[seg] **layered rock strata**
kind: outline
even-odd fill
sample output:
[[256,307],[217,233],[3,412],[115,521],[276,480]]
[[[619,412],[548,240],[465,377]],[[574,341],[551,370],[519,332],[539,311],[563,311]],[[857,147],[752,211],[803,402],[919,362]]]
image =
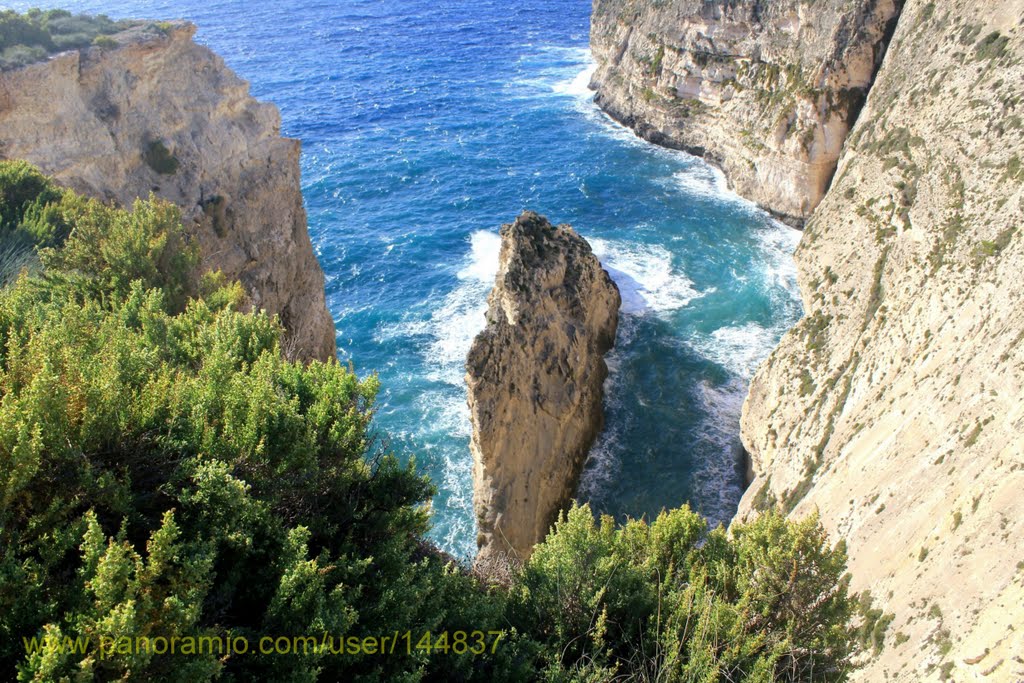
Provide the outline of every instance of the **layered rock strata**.
[[590,86],[596,90],[596,102],[610,115],[653,142],[701,155],[723,168],[732,188],[792,224],[799,225],[809,217],[827,190],[848,133],[859,112],[883,54],[903,0],[782,0],[768,3],[757,0],[594,0],[591,28],[591,48],[597,67]]
[[479,527],[477,563],[527,559],[534,545],[544,538],[557,515],[573,496],[589,449],[603,425],[602,386],[608,372],[603,356],[614,344],[620,300],[618,289],[592,252],[589,244],[567,225],[555,227],[536,213],[524,212],[514,223],[502,226],[499,272],[489,297],[485,328],[475,339],[466,362],[466,378],[473,430],[471,444],[474,475],[474,501]]
[[293,357],[326,359],[335,355],[334,326],[325,304],[324,278],[309,239],[300,185],[300,142],[280,136],[280,115],[274,106],[251,98],[247,86],[212,51],[193,42],[194,26],[181,22],[136,27],[115,36],[104,46],[66,52],[23,68],[0,72],[0,158],[26,159],[74,190],[129,206],[137,198],[154,194],[178,204],[202,251],[204,268],[218,269],[243,284],[253,306],[278,315],[287,330],[286,351]]

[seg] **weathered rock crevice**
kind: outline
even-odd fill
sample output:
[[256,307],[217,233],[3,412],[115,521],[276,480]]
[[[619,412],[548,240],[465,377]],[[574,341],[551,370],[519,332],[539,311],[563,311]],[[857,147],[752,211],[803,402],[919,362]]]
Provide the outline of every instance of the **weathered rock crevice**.
[[477,564],[526,559],[574,494],[588,451],[603,426],[602,387],[608,371],[603,357],[614,343],[621,300],[617,288],[584,239],[568,226],[553,226],[537,213],[524,212],[514,223],[502,226],[499,271],[489,298],[485,329],[476,337],[466,360],[466,378],[473,431],[471,440],[475,507],[479,527]]
[[126,206],[153,193],[180,206],[186,226],[200,245],[204,269],[218,269],[241,282],[253,306],[279,316],[286,329],[285,349],[292,357],[328,359],[335,355],[334,326],[325,304],[324,277],[310,242],[300,184],[300,142],[280,136],[280,115],[274,106],[253,100],[244,81],[238,78],[217,55],[192,40],[196,27],[183,21],[153,26],[138,26],[111,37],[116,45],[65,52],[26,67],[0,72],[0,158],[23,158],[78,192]]

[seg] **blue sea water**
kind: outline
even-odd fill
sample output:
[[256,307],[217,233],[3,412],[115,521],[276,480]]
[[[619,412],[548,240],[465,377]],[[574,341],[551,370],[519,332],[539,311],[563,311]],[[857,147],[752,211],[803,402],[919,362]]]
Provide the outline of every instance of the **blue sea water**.
[[[716,523],[731,518],[741,493],[739,414],[747,384],[757,364],[801,314],[791,256],[799,235],[727,191],[722,175],[696,159],[645,144],[598,112],[587,90],[589,0],[303,0],[287,3],[270,0],[91,0],[62,3],[68,9],[121,17],[188,18],[200,26],[197,39],[221,54],[229,66],[251,82],[254,95],[279,105],[285,134],[303,140],[303,189],[314,244],[327,277],[328,303],[337,327],[339,356],[363,373],[378,372],[382,383],[376,426],[394,452],[415,458],[439,488],[433,503],[433,537],[444,549],[466,557],[476,551],[463,361],[473,336],[482,326],[486,298],[497,268],[499,226],[527,208],[572,225],[589,240],[622,289],[624,302],[616,348],[609,357],[605,430],[593,450],[581,484],[580,498],[617,517],[647,515],[688,502]],[[39,2],[7,3],[22,10]]]

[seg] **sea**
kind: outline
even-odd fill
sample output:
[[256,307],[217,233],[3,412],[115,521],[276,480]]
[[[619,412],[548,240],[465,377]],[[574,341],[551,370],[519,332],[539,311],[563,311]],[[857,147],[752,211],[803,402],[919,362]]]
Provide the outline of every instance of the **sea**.
[[[382,384],[374,426],[383,448],[416,463],[436,484],[430,536],[443,549],[466,559],[476,552],[464,359],[474,335],[483,327],[486,299],[497,271],[500,227],[526,208],[571,225],[589,241],[623,293],[620,325],[606,386],[606,425],[587,462],[577,498],[618,519],[655,516],[661,509],[688,504],[716,524],[730,521],[744,487],[738,419],[750,377],[784,332],[802,316],[792,256],[800,235],[729,191],[721,173],[697,158],[648,144],[598,111],[588,86],[594,67],[588,48],[590,0],[175,0],[86,0],[58,5],[76,12],[104,13],[116,18],[189,19],[200,27],[196,39],[221,55],[229,67],[250,82],[253,95],[280,107],[284,135],[302,140],[303,192],[314,246],[326,275],[327,301],[337,329],[338,357],[364,375],[377,372]],[[16,10],[46,2],[6,2]]]

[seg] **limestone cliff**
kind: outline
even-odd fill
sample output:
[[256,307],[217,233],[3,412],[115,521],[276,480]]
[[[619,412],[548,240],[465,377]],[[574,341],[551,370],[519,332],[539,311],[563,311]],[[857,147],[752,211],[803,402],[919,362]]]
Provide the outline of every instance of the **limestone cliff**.
[[759,0],[594,0],[591,30],[591,49],[598,66],[590,87],[597,89],[596,102],[609,114],[653,142],[690,151],[722,166],[733,189],[793,224],[800,224],[810,215],[827,190],[849,130],[861,108],[903,0],[782,0],[766,3]]
[[473,460],[475,508],[479,525],[479,563],[507,556],[524,560],[544,537],[557,514],[573,496],[587,453],[603,424],[602,387],[607,371],[603,356],[614,344],[620,298],[618,290],[585,241],[568,226],[554,227],[540,215],[525,211],[514,223],[502,226],[499,270],[489,298],[486,327],[476,338],[466,359],[468,396],[473,428],[471,446]]
[[212,51],[193,42],[194,25],[180,23],[141,25],[107,39],[104,46],[66,52],[27,67],[0,72],[0,158],[25,158],[73,189],[125,205],[152,192],[179,205],[201,248],[205,267],[218,268],[242,282],[254,306],[279,315],[288,332],[288,353],[303,358],[331,358],[335,351],[333,322],[325,306],[324,278],[309,241],[300,187],[299,142],[280,137],[280,117],[274,106],[257,102],[248,94],[248,87]]
[[1024,405],[1024,116],[1024,4],[1019,0],[908,0],[866,105],[842,155],[834,185],[808,224],[797,253],[806,318],[789,333],[755,377],[743,412],[742,431],[757,477],[741,502],[741,516],[775,503],[798,518],[816,509],[835,536],[847,539],[854,590],[870,589],[881,609],[894,615],[882,653],[857,675],[860,680],[1024,681]]

